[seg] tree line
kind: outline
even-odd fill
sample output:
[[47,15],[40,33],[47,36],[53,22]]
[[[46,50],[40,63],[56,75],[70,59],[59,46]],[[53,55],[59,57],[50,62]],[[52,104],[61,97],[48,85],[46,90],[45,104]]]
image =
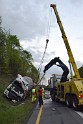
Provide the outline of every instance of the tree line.
[[12,75],[14,77],[18,75],[16,74],[21,74],[23,76],[27,75],[28,76],[29,76],[36,81],[37,81],[38,75],[38,71],[34,65],[33,64],[33,59],[31,53],[28,51],[24,50],[20,44],[18,37],[15,35],[11,35],[10,32],[6,31],[2,28],[2,24],[1,26],[2,20],[0,16],[0,75]]

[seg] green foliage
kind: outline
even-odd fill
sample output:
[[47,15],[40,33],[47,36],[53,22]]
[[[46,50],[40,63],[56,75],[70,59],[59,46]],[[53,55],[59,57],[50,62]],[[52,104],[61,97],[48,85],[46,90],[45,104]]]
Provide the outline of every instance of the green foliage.
[[81,77],[82,79],[83,77],[83,64],[78,70]]
[[31,103],[31,98],[27,98],[29,99],[23,102],[25,104],[16,105],[12,105],[14,104],[10,102],[12,101],[7,101],[6,99],[2,97],[1,99],[0,97],[0,102],[1,100],[0,105],[0,123],[3,124],[23,124],[25,122],[26,118],[28,118],[30,110],[31,112],[34,106],[35,105]]
[[32,64],[33,60],[31,53],[23,49],[20,45],[19,39],[18,39],[16,35],[12,35],[9,33],[3,30],[2,26],[1,28],[1,23],[2,21],[0,16],[0,123],[3,124],[23,124],[26,116],[27,116],[34,106],[35,105],[31,103],[31,98],[25,100],[24,103],[25,104],[17,105],[13,104],[12,102],[6,99],[3,93],[6,87],[10,84],[10,80],[15,78],[18,75],[16,74],[21,74],[23,76],[29,76],[35,80],[33,81],[37,81],[37,78],[38,72],[35,66]]
[[37,70],[32,63],[33,61],[33,59],[31,53],[25,50],[23,50],[23,49],[20,45],[19,39],[18,39],[16,35],[11,35],[9,31],[9,34],[8,32],[3,30],[1,26],[1,23],[2,21],[0,17],[0,73],[1,75],[6,74],[12,74],[13,76],[17,76],[18,73],[22,75],[22,76],[26,75],[30,76],[34,79],[37,80],[38,71]]
[[30,67],[28,71],[28,74],[31,78],[32,76],[32,78],[34,81],[35,82],[39,81],[38,80],[38,71],[32,63],[29,67]]
[[7,59],[6,44],[6,36],[3,30],[2,31],[2,27],[0,27],[0,74],[4,73],[5,74],[8,72]]

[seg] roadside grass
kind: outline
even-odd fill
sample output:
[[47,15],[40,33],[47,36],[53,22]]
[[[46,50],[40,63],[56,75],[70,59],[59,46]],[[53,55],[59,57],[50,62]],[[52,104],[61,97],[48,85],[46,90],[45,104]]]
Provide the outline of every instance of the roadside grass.
[[28,118],[30,113],[32,110],[34,106],[33,102],[32,104],[31,101],[31,97],[27,97],[25,101],[21,101],[23,102],[19,104],[16,103],[11,102],[13,101],[7,99],[3,93],[5,89],[9,84],[11,79],[6,77],[7,78],[3,77],[1,78],[0,76],[0,124],[23,124],[27,118]]

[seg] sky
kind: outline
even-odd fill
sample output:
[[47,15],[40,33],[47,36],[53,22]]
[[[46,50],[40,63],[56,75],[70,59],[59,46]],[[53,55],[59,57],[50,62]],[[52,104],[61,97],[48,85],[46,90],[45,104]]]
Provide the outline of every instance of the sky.
[[[12,35],[17,35],[18,39],[19,39],[20,43],[23,48],[31,53],[34,60],[33,64],[34,64],[37,69],[38,69],[39,66],[44,52],[46,43],[46,39],[49,39],[49,42],[47,47],[46,52],[42,66],[41,72],[43,75],[43,70],[45,66],[49,61],[55,57],[60,57],[60,58],[69,68],[68,59],[67,50],[66,50],[61,34],[59,27],[57,23],[55,15],[53,10],[50,6],[50,4],[56,4],[57,9],[61,20],[67,37],[76,63],[78,68],[82,66],[83,64],[83,28],[83,0],[16,0],[0,0],[0,15],[2,18],[2,25],[4,29],[11,32]],[[47,80],[52,74],[62,74],[62,70],[54,65],[46,72],[46,76]]]

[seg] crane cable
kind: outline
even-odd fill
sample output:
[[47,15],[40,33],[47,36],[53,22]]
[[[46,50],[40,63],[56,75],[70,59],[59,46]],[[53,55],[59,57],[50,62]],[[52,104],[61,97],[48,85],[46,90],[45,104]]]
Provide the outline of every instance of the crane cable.
[[49,18],[48,16],[49,19],[47,23],[48,24],[47,27],[47,36],[45,49],[43,55],[43,56],[40,63],[38,70],[38,79],[37,86],[39,84],[45,75],[45,73],[42,75],[41,80],[39,76],[39,75],[41,71],[42,66],[44,59],[47,47],[49,41],[48,38],[49,40],[50,29],[50,25],[51,21],[50,16],[51,16],[50,11],[49,9],[49,16],[48,14]]
[[38,70],[38,80],[37,85],[40,83],[43,78],[45,74],[44,72],[43,76],[41,78],[41,80],[39,76],[39,75],[41,71],[41,69],[44,59],[47,47],[49,41],[50,40],[46,39],[46,44],[45,48],[42,59],[41,60]]
[[45,75],[45,72],[42,77],[40,78],[42,79],[39,79],[36,86],[39,84]]
[[49,40],[47,38],[46,40],[46,44],[45,48],[42,59],[41,60],[38,70],[40,72],[41,71],[41,67],[43,63],[44,58],[46,51]]
[[47,36],[45,49],[44,53],[39,66],[38,71],[40,72],[41,71],[41,67],[43,63],[43,61],[46,51],[49,40],[47,39],[49,39],[50,29],[51,20],[50,17],[51,17],[50,8],[49,10],[48,19],[49,17],[47,24]]

